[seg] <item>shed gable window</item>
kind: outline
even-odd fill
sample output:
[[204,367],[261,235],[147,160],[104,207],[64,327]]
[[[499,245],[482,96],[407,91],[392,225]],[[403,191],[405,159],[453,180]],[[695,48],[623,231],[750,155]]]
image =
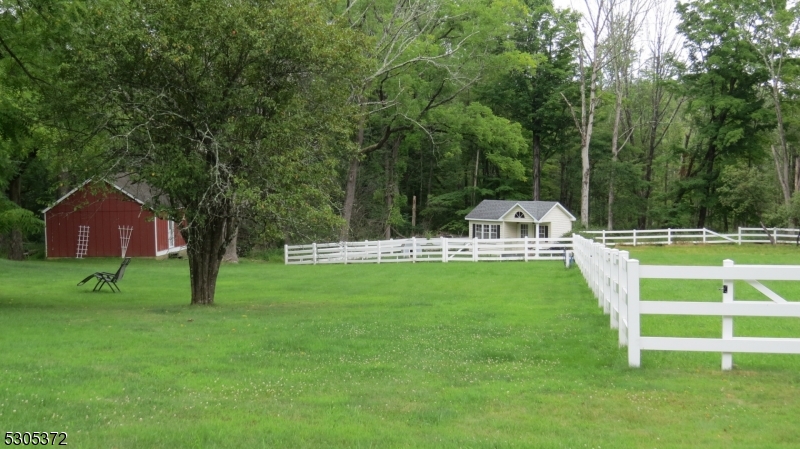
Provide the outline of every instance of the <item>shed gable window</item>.
[[526,218],[524,214],[520,211],[519,211],[515,213],[514,218],[522,218],[522,219]]
[[477,224],[473,224],[473,237],[480,239],[499,239],[500,227],[499,225]]

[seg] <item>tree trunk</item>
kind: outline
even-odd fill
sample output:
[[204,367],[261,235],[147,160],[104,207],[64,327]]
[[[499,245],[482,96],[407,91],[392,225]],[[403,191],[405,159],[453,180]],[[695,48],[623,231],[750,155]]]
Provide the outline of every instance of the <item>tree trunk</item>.
[[348,241],[354,204],[355,200],[357,177],[360,163],[357,155],[350,160],[346,189],[345,193],[346,193],[343,212],[344,223],[340,234],[340,241]]
[[191,291],[191,305],[210,305],[214,303],[216,283],[221,262],[227,246],[235,231],[231,218],[210,218],[203,224],[193,223],[187,228],[180,230],[187,242],[187,251],[190,271]]
[[225,253],[222,260],[229,263],[238,263],[239,261],[237,250],[238,232],[238,227],[233,231],[233,235],[228,245],[227,245]]
[[478,149],[476,153],[476,159],[473,177],[472,194],[472,205],[475,205],[476,198],[477,182],[479,169],[480,153],[480,149]]
[[391,216],[393,211],[395,194],[397,190],[395,169],[401,143],[403,139],[402,135],[396,137],[390,150],[386,152],[384,163],[385,163],[385,172],[386,180],[384,196],[385,197],[386,219],[384,229],[384,235],[385,239],[390,239],[392,230]]
[[[19,261],[24,260],[23,235],[20,230],[15,229],[10,232],[10,238],[8,241],[8,259]],[[11,181],[9,187],[9,199],[18,206],[21,206],[22,173],[20,171]]]
[[540,188],[541,166],[541,146],[539,134],[535,132],[533,138],[533,164],[532,169],[533,175],[532,184],[532,196],[534,201],[540,201]]
[[358,171],[360,163],[359,159],[364,142],[365,137],[366,117],[366,107],[363,103],[363,98],[359,97],[361,103],[361,115],[358,125],[358,130],[356,136],[356,146],[359,152],[351,157],[349,166],[348,175],[345,193],[345,199],[343,213],[344,223],[340,233],[340,241],[348,241],[353,210],[355,202],[357,179]]

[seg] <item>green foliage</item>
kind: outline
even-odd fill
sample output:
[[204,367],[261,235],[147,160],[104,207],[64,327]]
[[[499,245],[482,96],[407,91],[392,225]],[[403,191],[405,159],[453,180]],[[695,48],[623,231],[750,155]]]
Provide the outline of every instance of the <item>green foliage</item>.
[[6,234],[12,231],[19,231],[26,234],[31,234],[39,232],[43,229],[44,223],[39,217],[29,210],[20,207],[5,198],[0,197],[0,234]]

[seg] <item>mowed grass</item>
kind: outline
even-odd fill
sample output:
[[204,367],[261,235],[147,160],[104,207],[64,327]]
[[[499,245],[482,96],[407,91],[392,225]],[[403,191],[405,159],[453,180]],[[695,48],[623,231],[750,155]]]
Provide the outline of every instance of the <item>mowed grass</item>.
[[[797,447],[800,436],[800,356],[734,355],[735,371],[720,372],[719,354],[644,353],[642,369],[627,368],[627,357],[577,269],[566,270],[559,262],[450,263],[313,266],[291,266],[251,262],[223,266],[214,307],[189,307],[188,266],[184,260],[134,260],[120,285],[122,293],[90,293],[91,287],[74,285],[92,271],[116,269],[119,259],[0,263],[0,431],[67,431],[69,445],[82,448],[349,447],[464,447],[487,448],[526,447],[604,448],[725,447]],[[728,256],[739,263],[793,263],[800,252],[791,248],[719,247],[630,248],[643,263],[719,264]],[[680,335],[685,323],[653,323],[649,330]],[[703,287],[672,287],[672,297],[704,295]],[[643,285],[643,296],[659,299],[653,285]],[[786,286],[786,299],[800,299],[794,286]],[[697,299],[720,300],[717,290]]]

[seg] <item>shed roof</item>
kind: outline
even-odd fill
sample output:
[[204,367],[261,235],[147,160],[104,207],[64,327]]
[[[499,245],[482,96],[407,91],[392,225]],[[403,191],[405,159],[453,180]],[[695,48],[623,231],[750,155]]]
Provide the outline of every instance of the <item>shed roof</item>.
[[499,220],[513,208],[517,205],[525,211],[536,221],[540,220],[551,210],[555,207],[560,207],[574,222],[575,218],[559,203],[555,201],[524,201],[502,200],[483,200],[480,204],[473,209],[465,218],[467,220]]
[[[133,182],[128,174],[118,174],[112,179],[104,179],[102,180],[139,204],[144,205],[152,200],[156,197],[151,186],[143,182]],[[50,206],[43,210],[42,213],[45,213],[68,198],[73,194],[94,180],[91,178],[85,181],[79,186],[73,189],[63,196]]]

